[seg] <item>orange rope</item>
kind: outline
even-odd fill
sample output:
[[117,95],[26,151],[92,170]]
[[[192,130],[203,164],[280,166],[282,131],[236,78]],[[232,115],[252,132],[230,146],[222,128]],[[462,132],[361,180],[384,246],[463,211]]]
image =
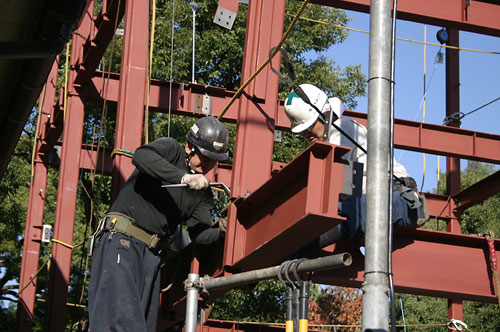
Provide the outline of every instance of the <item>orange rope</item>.
[[494,233],[495,232],[491,231],[485,235],[488,245],[490,257],[490,263],[493,276],[496,294],[498,298],[499,305],[500,307],[500,284],[499,277],[497,269],[497,260],[494,241]]

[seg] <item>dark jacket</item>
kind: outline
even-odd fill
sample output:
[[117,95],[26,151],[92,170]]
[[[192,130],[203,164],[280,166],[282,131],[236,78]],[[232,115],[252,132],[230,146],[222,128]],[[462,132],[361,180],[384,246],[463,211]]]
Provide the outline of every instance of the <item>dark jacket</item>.
[[198,191],[187,188],[162,188],[162,184],[179,184],[182,178],[189,170],[186,164],[186,156],[185,149],[173,138],[161,138],[137,149],[134,154],[132,161],[136,168],[121,191],[110,209],[111,212],[118,212],[129,216],[135,219],[136,225],[150,233],[154,233],[163,238],[173,233],[178,225],[182,223],[186,224],[191,238],[194,242],[204,244],[215,242],[219,237],[219,228],[211,228],[211,211],[213,207],[213,196],[210,189]]

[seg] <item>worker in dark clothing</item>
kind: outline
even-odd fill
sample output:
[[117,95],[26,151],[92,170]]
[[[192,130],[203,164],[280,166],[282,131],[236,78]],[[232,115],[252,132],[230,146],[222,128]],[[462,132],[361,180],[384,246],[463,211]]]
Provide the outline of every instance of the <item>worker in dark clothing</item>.
[[[186,136],[186,144],[184,148],[173,138],[161,138],[139,148],[135,151],[132,162],[136,168],[130,177],[93,236],[94,241],[90,284],[89,289],[89,331],[95,332],[108,331],[156,331],[158,311],[159,307],[161,250],[165,244],[173,236],[181,223],[186,225],[191,239],[198,244],[210,244],[224,236],[225,226],[222,222],[219,228],[211,228],[211,211],[213,207],[213,198],[208,179],[204,175],[214,167],[217,162],[228,159],[228,129],[214,117],[210,116],[197,120]],[[187,184],[182,188],[163,188],[163,184]]]

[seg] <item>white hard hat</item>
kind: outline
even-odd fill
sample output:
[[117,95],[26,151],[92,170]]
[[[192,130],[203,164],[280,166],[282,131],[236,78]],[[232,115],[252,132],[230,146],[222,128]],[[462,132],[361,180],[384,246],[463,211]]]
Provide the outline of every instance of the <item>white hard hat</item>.
[[333,97],[328,99],[331,109],[335,114],[337,118],[340,118],[345,109],[343,102],[337,97]]
[[[284,108],[287,116],[291,122],[291,131],[294,133],[299,133],[305,130],[314,124],[320,114],[310,105],[304,102],[295,91],[289,92],[289,94],[285,102]],[[330,110],[330,106],[327,95],[321,90],[315,86],[310,84],[301,84],[300,87],[308,97],[311,103],[319,109],[323,113]]]

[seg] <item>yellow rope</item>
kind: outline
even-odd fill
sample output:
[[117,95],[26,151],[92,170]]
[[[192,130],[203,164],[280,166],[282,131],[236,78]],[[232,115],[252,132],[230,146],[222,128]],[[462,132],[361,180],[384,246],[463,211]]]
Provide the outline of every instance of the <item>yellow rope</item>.
[[144,129],[145,143],[148,144],[149,142],[149,130],[148,126],[149,120],[149,107],[150,91],[152,71],[152,62],[154,46],[155,20],[156,22],[156,0],[152,0],[152,17],[151,30],[150,39],[149,60],[149,64],[148,75],[146,95],[146,104],[144,118]]
[[27,283],[18,293],[17,297],[29,286],[42,270],[47,263],[49,262],[50,258],[50,256],[42,265],[36,273],[30,277],[30,279]]
[[[260,66],[241,87],[237,91],[229,102],[218,117],[218,119],[221,119],[228,109],[241,94],[242,92],[248,85],[262,70],[270,61],[270,58],[267,58]],[[275,56],[280,49],[284,42],[288,37],[293,27],[297,21],[303,11],[309,0],[304,0],[302,5],[296,14],[288,28],[284,34],[281,40],[275,48],[272,53],[271,58]]]
[[211,187],[212,191],[213,190],[219,191],[225,193],[225,191],[223,189],[215,187]]
[[[362,326],[358,324],[309,324],[312,330],[321,331],[321,328],[329,328],[333,327],[336,328],[361,328]],[[223,320],[215,319],[221,322],[236,323],[252,325],[280,326],[284,326],[286,323],[276,322],[263,322],[241,321],[233,321]],[[449,326],[449,323],[430,323],[426,324],[399,324],[395,327],[420,327],[443,326]],[[467,330],[471,330],[467,328]]]
[[[416,43],[435,46],[466,51],[493,54],[500,55],[500,52],[491,51],[487,51],[474,49],[464,48],[455,46],[443,45],[435,43],[425,42],[414,40],[408,39],[400,37],[396,37],[397,40],[399,40]],[[321,24],[328,25],[332,25],[338,28],[353,31],[369,34],[370,32],[368,31],[357,29],[330,23],[324,21],[312,19],[304,17],[299,17],[301,19]],[[289,16],[294,16],[291,14],[286,14]]]
[[[70,306],[83,308],[87,308],[87,306],[86,305],[71,303],[66,303],[67,306]],[[38,299],[37,297],[36,301],[41,302],[46,302],[46,300],[44,299]]]
[[[426,64],[427,66],[426,59],[427,61],[426,56],[427,44],[424,44],[424,64],[423,79],[424,86],[423,107],[423,114],[422,123],[425,123],[426,111],[426,94],[427,90],[426,81]],[[421,187],[421,191],[423,191],[423,187],[425,182],[426,168],[426,154],[424,153],[422,154],[423,160],[422,180]],[[424,28],[424,40],[426,43],[427,39],[427,26],[425,23]]]
[[69,51],[70,53],[69,43],[67,43],[66,46],[66,60],[65,67],[64,90],[63,109],[63,123],[65,123],[67,106],[68,85],[68,81],[69,61]]
[[72,245],[59,240],[53,239],[51,239],[51,241],[62,245],[71,249],[74,249],[82,245],[86,242],[84,241],[83,241],[76,245]]

